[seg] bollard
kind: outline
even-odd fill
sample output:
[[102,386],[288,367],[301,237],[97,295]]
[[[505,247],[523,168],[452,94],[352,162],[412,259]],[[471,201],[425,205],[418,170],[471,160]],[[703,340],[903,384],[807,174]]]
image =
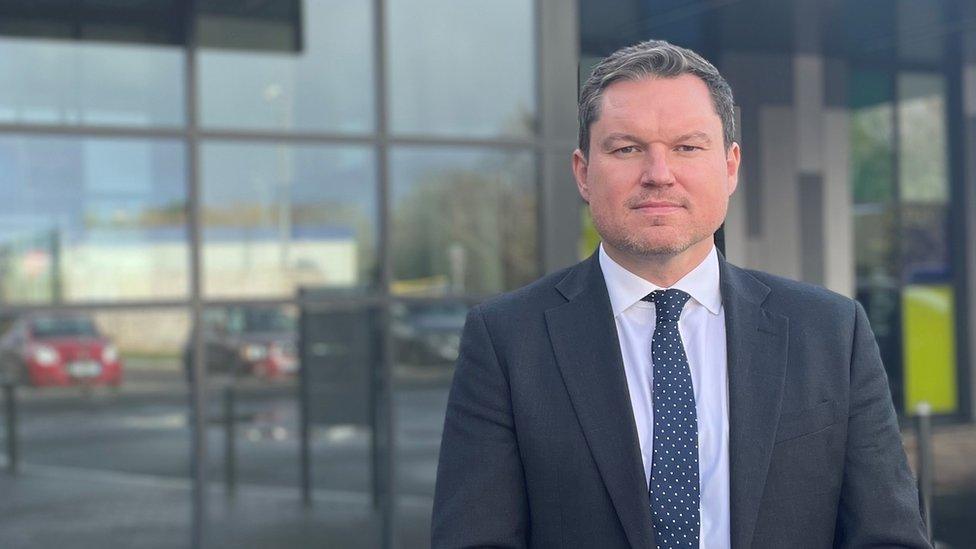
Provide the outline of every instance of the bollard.
[[931,407],[928,402],[922,401],[917,404],[915,420],[916,424],[916,443],[918,470],[918,485],[920,504],[929,542],[933,541],[933,512],[932,508],[933,490],[933,466],[931,450]]
[[227,495],[233,497],[236,493],[236,442],[235,438],[236,434],[235,391],[235,385],[231,384],[225,387],[224,396],[224,412],[225,446],[224,450],[225,464],[225,487]]
[[3,388],[6,411],[6,425],[8,472],[11,474],[17,474],[19,469],[19,454],[17,424],[16,385],[8,382],[3,384]]

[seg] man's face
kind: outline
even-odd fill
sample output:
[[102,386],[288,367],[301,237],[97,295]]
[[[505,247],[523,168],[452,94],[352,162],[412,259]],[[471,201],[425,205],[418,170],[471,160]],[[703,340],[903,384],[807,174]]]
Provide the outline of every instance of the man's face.
[[696,76],[686,74],[673,78],[647,78],[636,81],[618,81],[605,88],[598,119],[591,125],[588,159],[578,150],[574,152],[573,167],[580,194],[589,205],[594,224],[606,246],[639,258],[680,255],[688,251],[706,253],[712,244],[712,236],[726,217],[729,197],[736,187],[740,152],[737,143],[725,150],[721,120],[716,112],[706,84]]

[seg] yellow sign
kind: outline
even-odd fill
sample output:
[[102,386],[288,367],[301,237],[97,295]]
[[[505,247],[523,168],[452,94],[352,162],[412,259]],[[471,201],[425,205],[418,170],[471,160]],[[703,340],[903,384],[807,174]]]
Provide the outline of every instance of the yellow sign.
[[928,402],[933,413],[952,413],[958,411],[954,309],[954,297],[952,287],[948,285],[907,285],[902,292],[905,400],[906,412],[912,415],[919,402]]

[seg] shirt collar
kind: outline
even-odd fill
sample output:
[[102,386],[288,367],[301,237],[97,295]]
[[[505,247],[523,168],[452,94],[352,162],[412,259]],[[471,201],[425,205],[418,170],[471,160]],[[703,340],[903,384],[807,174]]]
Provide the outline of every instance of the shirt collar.
[[[609,257],[601,243],[599,251],[599,261],[607,286],[614,318],[650,293],[661,288],[631,272]],[[671,287],[686,292],[697,302],[705,307],[711,314],[718,315],[721,309],[721,298],[719,268],[717,250],[714,245],[704,260]]]

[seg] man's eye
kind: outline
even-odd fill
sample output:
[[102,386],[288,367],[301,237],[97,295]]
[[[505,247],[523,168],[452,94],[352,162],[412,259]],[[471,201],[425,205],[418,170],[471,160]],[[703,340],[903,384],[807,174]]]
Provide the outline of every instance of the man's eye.
[[680,152],[693,152],[697,150],[701,150],[701,147],[690,145],[680,145],[675,148]]
[[614,153],[627,154],[637,152],[637,149],[638,150],[636,146],[627,146],[615,150]]

